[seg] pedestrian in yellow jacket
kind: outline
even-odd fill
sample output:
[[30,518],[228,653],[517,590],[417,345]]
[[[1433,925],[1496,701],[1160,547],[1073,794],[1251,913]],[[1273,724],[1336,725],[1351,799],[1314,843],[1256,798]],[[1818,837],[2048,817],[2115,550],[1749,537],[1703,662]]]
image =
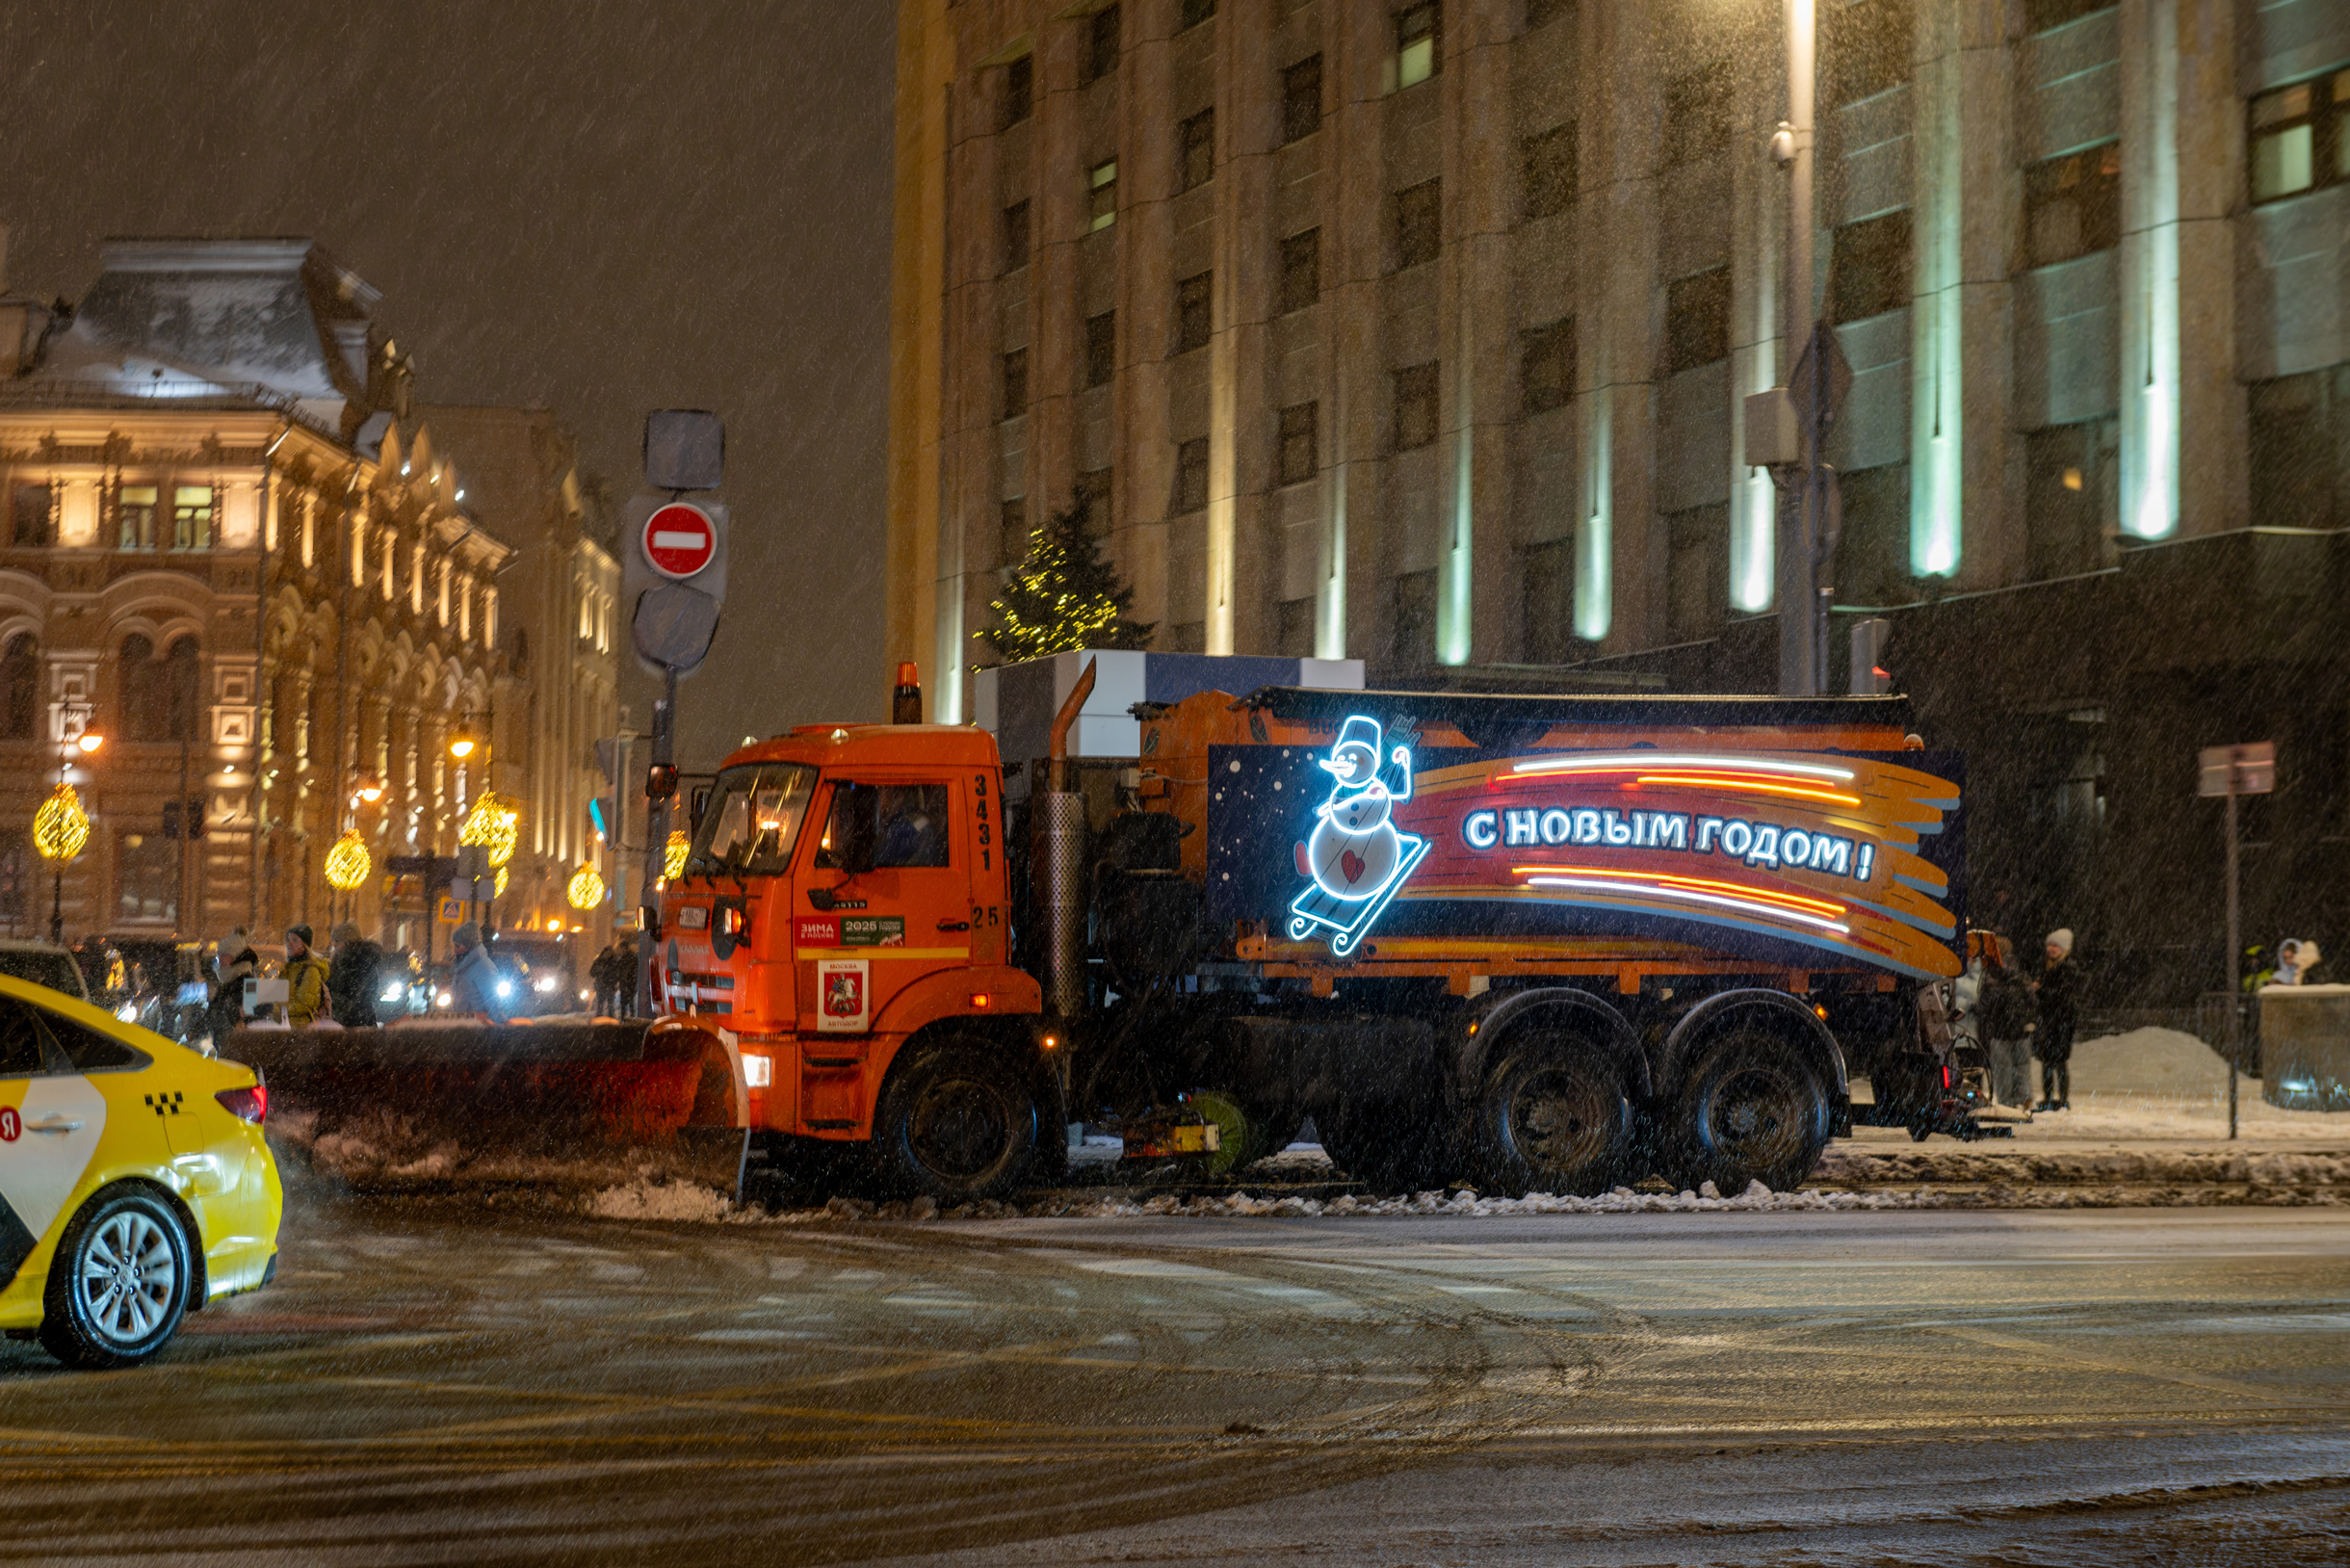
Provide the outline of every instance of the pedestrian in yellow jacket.
[[306,1027],[321,1018],[331,1017],[327,994],[328,962],[310,950],[314,932],[308,925],[291,927],[286,934],[287,958],[281,976],[288,981],[287,1021],[294,1028]]

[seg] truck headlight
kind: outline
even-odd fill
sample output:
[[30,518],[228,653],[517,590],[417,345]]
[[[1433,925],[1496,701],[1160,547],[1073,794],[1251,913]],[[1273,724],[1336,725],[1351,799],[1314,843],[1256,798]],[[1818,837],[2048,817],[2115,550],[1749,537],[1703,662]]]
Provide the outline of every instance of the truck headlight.
[[755,1088],[765,1088],[770,1086],[772,1080],[772,1060],[769,1056],[744,1052],[743,1058],[746,1085]]

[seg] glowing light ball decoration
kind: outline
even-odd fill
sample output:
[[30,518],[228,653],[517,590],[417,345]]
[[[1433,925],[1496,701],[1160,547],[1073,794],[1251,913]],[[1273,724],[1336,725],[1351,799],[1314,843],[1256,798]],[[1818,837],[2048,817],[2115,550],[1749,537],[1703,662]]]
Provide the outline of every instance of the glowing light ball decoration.
[[676,881],[684,869],[690,849],[690,840],[683,831],[672,830],[666,841],[664,863],[664,878],[667,881]]
[[460,827],[459,844],[470,847],[479,846],[487,849],[489,862],[493,868],[503,868],[510,858],[518,843],[519,811],[512,802],[495,793],[484,793],[477,801]]
[[509,879],[508,870],[501,866],[496,872],[493,887],[493,897],[502,899],[507,891]]
[[575,871],[567,885],[566,897],[569,907],[586,912],[600,907],[607,897],[607,884],[592,866],[584,864]]
[[77,793],[68,785],[61,782],[36,813],[33,827],[36,849],[42,858],[54,862],[69,861],[79,853],[88,841],[90,829],[89,819],[80,806]]
[[372,870],[372,858],[357,829],[353,828],[346,831],[329,849],[325,861],[325,876],[330,886],[341,892],[350,893],[364,885]]

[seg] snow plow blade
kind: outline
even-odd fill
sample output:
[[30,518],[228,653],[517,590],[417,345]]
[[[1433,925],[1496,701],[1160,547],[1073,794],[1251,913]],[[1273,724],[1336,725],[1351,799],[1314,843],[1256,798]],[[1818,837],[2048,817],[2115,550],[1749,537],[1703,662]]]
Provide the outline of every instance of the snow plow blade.
[[448,1025],[341,1030],[239,1030],[217,1044],[219,1056],[256,1068],[269,1085],[272,1142],[302,1150],[318,1167],[365,1187],[474,1182],[572,1185],[652,1164],[676,1174],[734,1186],[747,1107],[737,1058],[721,1035],[689,1019]]

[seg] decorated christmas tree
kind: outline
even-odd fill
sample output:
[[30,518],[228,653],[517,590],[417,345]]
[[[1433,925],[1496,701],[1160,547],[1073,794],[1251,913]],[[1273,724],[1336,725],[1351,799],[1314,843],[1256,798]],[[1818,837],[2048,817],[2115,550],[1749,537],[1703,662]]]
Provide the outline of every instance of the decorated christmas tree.
[[1128,618],[1134,591],[1099,555],[1098,542],[1086,528],[1087,502],[1058,514],[1031,533],[1026,558],[1007,569],[1005,583],[989,607],[996,623],[973,635],[991,648],[1001,664],[1024,661],[1072,649],[1144,649],[1154,626]]

